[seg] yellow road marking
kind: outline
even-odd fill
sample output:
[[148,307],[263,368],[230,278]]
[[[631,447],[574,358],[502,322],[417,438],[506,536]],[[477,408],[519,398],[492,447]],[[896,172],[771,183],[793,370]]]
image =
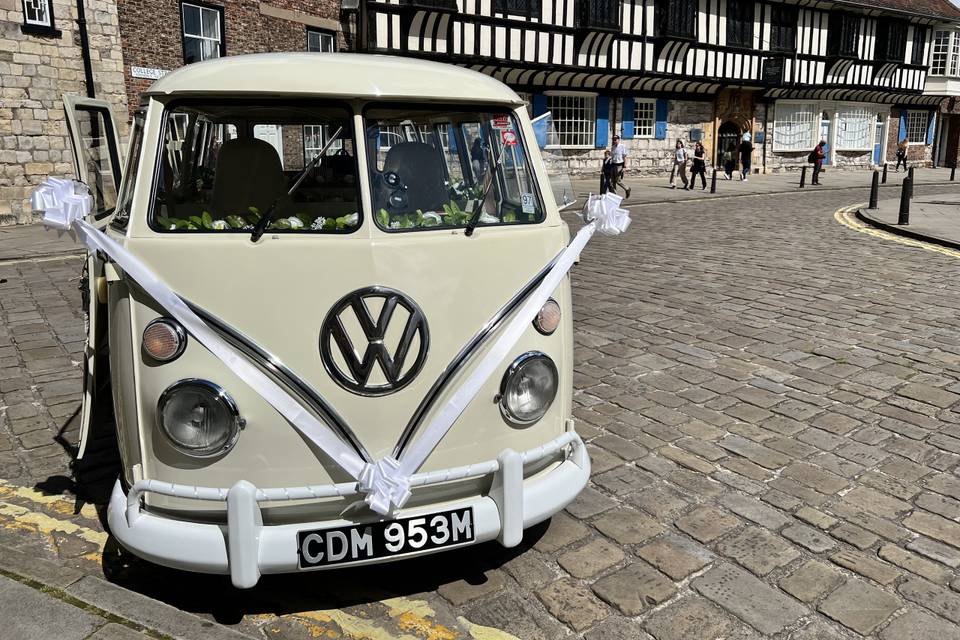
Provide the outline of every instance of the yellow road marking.
[[867,225],[856,218],[856,211],[866,205],[861,203],[838,209],[833,216],[840,223],[853,230],[886,240],[912,247],[940,253],[947,256],[960,258],[960,251],[901,236],[876,228]]
[[58,532],[75,535],[85,540],[101,546],[105,544],[108,537],[106,533],[87,528],[70,521],[61,520],[40,512],[32,511],[25,507],[6,502],[0,501],[0,515],[12,519],[12,522],[4,525],[8,528],[21,528],[25,525],[29,526],[42,533],[48,534]]
[[[0,498],[9,498],[13,497],[20,498],[45,506],[59,513],[70,516],[74,516],[75,504],[73,499],[65,496],[45,494],[38,490],[14,485],[0,478]],[[93,520],[98,520],[98,515],[93,504],[85,503],[80,511],[80,515]]]

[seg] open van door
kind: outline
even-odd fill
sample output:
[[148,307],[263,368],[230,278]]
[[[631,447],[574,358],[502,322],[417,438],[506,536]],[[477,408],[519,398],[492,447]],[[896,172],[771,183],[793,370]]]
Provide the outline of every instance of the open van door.
[[[121,176],[120,149],[116,125],[108,102],[75,96],[64,96],[64,105],[73,153],[77,179],[89,187],[93,200],[93,205],[88,222],[101,228],[107,224],[116,205]],[[112,406],[112,398],[97,398],[98,389],[109,389],[108,380],[96,380],[97,362],[106,358],[107,332],[104,272],[104,256],[91,254],[87,257],[86,280],[82,297],[86,305],[87,317],[87,338],[84,353],[83,374],[83,394],[77,459],[82,458],[86,449],[91,421],[96,418],[94,408],[98,406]]]

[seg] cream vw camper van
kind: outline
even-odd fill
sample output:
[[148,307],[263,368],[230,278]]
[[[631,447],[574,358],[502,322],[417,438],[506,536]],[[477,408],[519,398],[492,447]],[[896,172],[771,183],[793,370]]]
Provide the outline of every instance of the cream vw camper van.
[[[509,349],[496,351],[505,330],[571,239],[558,211],[523,102],[502,83],[458,67],[412,60],[349,54],[269,54],[233,57],[190,65],[155,82],[135,116],[125,158],[116,143],[116,128],[106,103],[73,97],[66,104],[80,180],[89,187],[94,203],[87,221],[171,291],[204,331],[183,325],[132,271],[104,250],[89,254],[89,325],[81,449],[92,424],[113,419],[123,466],[107,510],[111,532],[128,551],[160,564],[192,571],[229,574],[237,587],[252,587],[262,575],[387,561],[494,540],[516,546],[527,527],[549,518],[575,498],[588,479],[590,464],[571,417],[573,345],[569,280],[564,277]],[[429,430],[472,384],[476,394],[450,417],[450,428],[431,441]],[[393,473],[418,446],[425,457],[406,476]],[[390,501],[364,501],[363,487],[378,486]],[[323,425],[326,441],[301,424]],[[486,378],[476,370],[490,360],[496,366]]]

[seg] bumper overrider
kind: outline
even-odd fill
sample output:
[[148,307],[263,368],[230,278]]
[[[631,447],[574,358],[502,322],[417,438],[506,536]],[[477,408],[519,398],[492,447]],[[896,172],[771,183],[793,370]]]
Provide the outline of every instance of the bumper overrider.
[[[196,487],[151,480],[139,480],[126,495],[118,480],[113,490],[107,514],[111,532],[126,549],[157,564],[197,572],[230,575],[234,587],[252,588],[262,575],[299,571],[297,532],[324,529],[381,520],[369,512],[367,517],[264,526],[259,503],[352,496],[360,493],[357,482],[312,486],[261,489],[242,479],[229,488]],[[507,449],[494,460],[461,467],[415,474],[409,478],[411,489],[460,480],[493,476],[489,495],[474,496],[437,505],[401,509],[390,515],[396,518],[426,515],[441,509],[473,508],[474,544],[495,539],[508,548],[521,543],[524,529],[547,519],[570,503],[585,486],[590,474],[590,461],[581,438],[572,430],[538,447],[521,453]],[[141,509],[141,498],[148,492],[172,497],[226,503],[227,524],[203,523],[160,516]],[[562,463],[525,480],[525,467],[563,452]],[[443,549],[423,549],[396,556],[358,560],[350,565],[370,564],[434,552]]]

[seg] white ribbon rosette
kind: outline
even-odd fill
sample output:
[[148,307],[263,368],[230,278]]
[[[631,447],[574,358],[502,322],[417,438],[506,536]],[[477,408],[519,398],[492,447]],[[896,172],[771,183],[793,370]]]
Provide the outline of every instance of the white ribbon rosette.
[[34,210],[44,211],[44,224],[81,240],[90,251],[102,251],[197,340],[283,416],[302,434],[357,481],[357,488],[372,511],[387,516],[404,506],[411,496],[410,477],[418,471],[461,414],[515,346],[543,305],[559,285],[593,234],[618,235],[626,231],[630,223],[629,212],[619,206],[623,199],[613,194],[589,197],[581,214],[585,224],[566,248],[559,255],[537,288],[530,294],[485,355],[423,430],[422,434],[397,459],[387,456],[378,460],[364,460],[329,427],[307,411],[297,399],[267,376],[224,340],[190,309],[188,305],[142,262],[119,243],[85,221],[92,207],[92,199],[86,186],[73,181],[51,178],[36,189],[31,198]]

